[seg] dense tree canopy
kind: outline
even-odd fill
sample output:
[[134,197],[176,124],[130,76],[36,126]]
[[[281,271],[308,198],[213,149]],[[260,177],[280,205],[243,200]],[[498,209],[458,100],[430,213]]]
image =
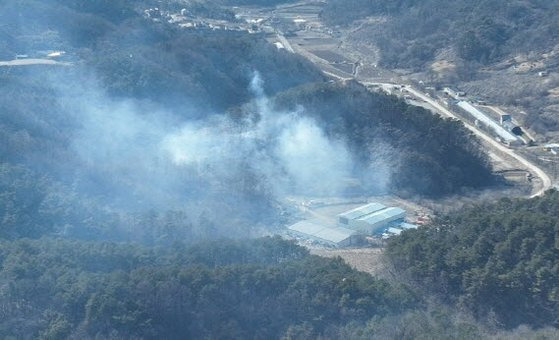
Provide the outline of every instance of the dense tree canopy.
[[400,237],[392,239],[389,243],[387,254],[397,268],[401,269],[423,285],[427,289],[466,307],[480,317],[495,316],[498,322],[510,328],[525,323],[540,327],[545,325],[558,326],[559,304],[559,214],[559,192],[550,190],[545,196],[528,200],[503,199],[495,203],[477,204],[465,210],[442,217],[431,227],[405,233]]
[[[30,1],[20,2],[13,0],[0,4],[0,20],[4,23],[0,30],[0,45],[10,45],[9,49],[0,53],[6,54],[6,58],[12,58],[17,54],[27,54],[34,57],[46,50],[59,49],[65,50],[71,60],[78,60],[93,70],[106,90],[115,95],[156,101],[176,110],[179,105],[221,110],[247,101],[251,97],[247,87],[256,68],[261,72],[267,92],[271,94],[308,82],[324,79],[320,72],[302,58],[277,49],[260,35],[250,35],[244,32],[202,30],[198,31],[185,30],[164,22],[156,23],[142,17],[129,2],[89,1]],[[122,12],[127,15],[105,18],[110,14],[115,15]],[[12,40],[18,44],[11,45]]]
[[[180,29],[168,23],[142,17],[142,12],[151,2],[124,0],[9,0],[0,2],[0,59],[11,60],[18,52],[41,58],[54,49],[68,52],[62,59],[73,66],[0,67],[0,338],[84,339],[119,338],[175,339],[184,338],[294,339],[323,338],[403,339],[468,338],[487,336],[486,330],[470,318],[461,319],[449,305],[432,305],[408,287],[353,270],[339,258],[327,259],[309,255],[307,250],[276,237],[233,241],[269,233],[289,215],[259,176],[243,165],[240,175],[225,161],[227,176],[218,177],[207,168],[172,167],[154,148],[161,148],[158,129],[194,124],[191,134],[217,127],[194,125],[200,121],[226,120],[236,132],[251,124],[251,108],[262,104],[264,94],[272,96],[270,110],[294,112],[314,119],[329,137],[345,142],[365,174],[377,166],[389,172],[389,192],[438,197],[496,183],[488,162],[477,141],[458,122],[443,119],[394,97],[372,93],[357,84],[326,83],[321,73],[305,60],[267,43],[264,36],[238,32]],[[478,317],[493,315],[508,327],[527,322],[534,326],[557,325],[557,234],[558,194],[554,192],[540,199],[525,201],[508,200],[451,215],[429,228],[404,233],[390,242],[388,252],[397,269],[410,274],[417,282],[449,293],[441,298],[467,307]],[[482,62],[495,56],[484,43],[500,40],[504,33],[487,25],[458,41],[465,57]],[[363,2],[382,14],[395,15],[410,7],[413,1]],[[219,18],[216,2],[192,1],[184,5],[191,11]],[[222,0],[228,4],[277,4],[274,0]],[[526,331],[521,335],[557,338],[556,330]],[[265,93],[258,93],[251,82],[257,69],[262,75]],[[428,56],[432,51],[417,44],[412,47]]]
[[293,336],[311,335],[315,336],[350,322],[364,321],[374,316],[387,316],[417,306],[419,300],[403,287],[394,286],[353,270],[340,259],[326,259],[310,256],[306,250],[278,238],[266,238],[255,241],[208,243],[192,248],[186,248],[178,244],[171,248],[159,249],[108,243],[88,243],[52,240],[5,242],[0,243],[0,280],[8,283],[0,297],[3,308],[0,329],[0,336],[55,338],[70,336],[81,338],[106,337],[128,338],[132,337],[177,339],[188,338],[257,338],[278,339],[289,332]]

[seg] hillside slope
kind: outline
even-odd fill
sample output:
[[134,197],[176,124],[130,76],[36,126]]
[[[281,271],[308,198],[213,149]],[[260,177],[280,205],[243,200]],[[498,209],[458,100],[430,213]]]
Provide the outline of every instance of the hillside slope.
[[450,48],[462,59],[486,64],[504,59],[519,53],[538,51],[544,52],[559,42],[559,24],[556,19],[559,8],[559,1],[509,1],[505,2],[497,0],[475,1],[452,1],[430,0],[424,1],[408,0],[398,1],[358,0],[329,0],[322,14],[323,19],[330,24],[348,24],[355,20],[370,16],[384,16],[387,21],[364,31],[363,35],[375,39],[381,50],[383,63],[388,66],[405,67],[417,67],[433,60],[438,53]]
[[558,297],[559,263],[559,192],[550,190],[545,196],[528,200],[503,199],[495,203],[478,204],[458,212],[449,214],[441,218],[431,227],[405,233],[400,237],[392,239],[388,244],[387,255],[396,267],[433,294],[471,310],[479,318],[494,318],[498,323],[511,328],[525,323],[537,327],[558,326],[559,301]]
[[504,1],[495,0],[473,1],[446,1],[432,0],[422,1],[332,0],[327,2],[321,14],[323,21],[328,25],[341,27],[346,43],[356,49],[364,45],[377,52],[374,61],[385,68],[406,74],[417,81],[423,81],[433,86],[451,86],[460,88],[474,98],[478,98],[507,108],[522,125],[538,135],[538,139],[557,139],[559,126],[559,33],[559,24],[556,19],[559,15],[559,1],[530,1],[526,0]]
[[[174,25],[142,18],[139,3],[117,2],[105,6],[103,1],[81,6],[78,2],[4,1],[1,12],[21,53],[42,55],[50,47],[66,51],[64,58],[72,66],[3,67],[0,71],[0,103],[3,107],[0,134],[4,142],[0,146],[2,196],[0,200],[3,216],[0,234],[3,238],[36,237],[43,235],[166,243],[176,237],[190,241],[221,236],[248,237],[279,226],[286,215],[279,202],[284,195],[310,188],[304,193],[321,194],[330,189],[323,178],[339,183],[354,175],[361,179],[366,193],[387,192],[436,197],[495,184],[490,167],[478,144],[458,123],[446,121],[387,96],[371,94],[359,86],[327,86],[319,70],[299,57],[267,43],[263,36],[222,30],[183,30]],[[305,138],[306,151],[289,147],[296,133]],[[281,104],[274,108],[259,104],[275,94]],[[250,119],[238,119],[244,107],[256,107]],[[303,155],[302,151],[322,155],[321,162]],[[346,113],[347,122],[340,122],[333,110]],[[332,163],[339,165],[340,171],[335,173]],[[273,123],[262,123],[263,116]],[[81,30],[73,30],[79,21]],[[52,20],[63,15],[64,21]]]

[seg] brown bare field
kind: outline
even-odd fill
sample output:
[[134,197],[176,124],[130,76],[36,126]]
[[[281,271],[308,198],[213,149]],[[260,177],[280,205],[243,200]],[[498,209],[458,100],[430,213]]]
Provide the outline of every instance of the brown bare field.
[[314,248],[310,250],[311,254],[331,258],[340,256],[344,261],[357,270],[374,275],[380,273],[384,268],[382,257],[382,248],[364,248],[342,249],[334,249]]

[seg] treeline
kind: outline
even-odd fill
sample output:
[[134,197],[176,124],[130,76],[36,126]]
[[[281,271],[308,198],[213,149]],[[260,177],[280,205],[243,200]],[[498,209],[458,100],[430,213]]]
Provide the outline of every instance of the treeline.
[[244,241],[223,240],[189,246],[179,243],[164,248],[99,242],[68,241],[55,239],[0,241],[0,280],[4,283],[0,297],[0,336],[4,338],[73,339],[94,339],[101,338],[124,339],[136,338],[149,339],[219,338],[242,339],[298,339],[321,338],[378,339],[437,339],[460,338],[524,339],[528,338],[555,339],[559,333],[551,328],[534,331],[525,326],[511,331],[500,331],[484,326],[467,315],[459,313],[445,305],[428,303],[406,286],[375,278],[352,269],[340,259],[327,259],[309,255],[308,250],[276,237]]
[[559,24],[556,18],[559,12],[559,0],[547,1],[447,1],[435,0],[421,1],[413,0],[391,1],[365,0],[333,0],[328,2],[322,14],[323,19],[330,24],[345,25],[368,16],[384,16],[389,20],[368,29],[358,39],[373,39],[380,49],[383,64],[390,67],[402,67],[421,68],[426,63],[431,62],[438,53],[451,46],[458,56],[466,61],[484,64],[495,62],[522,52],[545,51],[557,43]]
[[309,114],[320,122],[328,133],[344,140],[349,144],[353,153],[364,164],[376,163],[379,167],[386,166],[390,179],[388,189],[401,195],[421,195],[435,197],[457,193],[470,188],[479,188],[497,183],[497,178],[492,175],[491,166],[477,139],[456,120],[443,119],[424,109],[416,106],[411,106],[394,97],[368,91],[365,87],[355,83],[345,85],[333,83],[309,84],[283,93],[276,98],[275,103],[279,109],[294,109],[299,105],[303,106]]
[[258,240],[237,242],[227,241],[209,243],[190,248],[179,245],[164,249],[104,243],[89,243],[54,240],[0,242],[0,279],[5,282],[0,299],[0,336],[5,337],[55,339],[68,338],[137,338],[156,339],[211,338],[268,339],[317,337],[322,334],[336,334],[339,328],[350,322],[359,323],[374,317],[393,315],[418,306],[419,300],[404,287],[397,286],[353,270],[340,259],[326,259],[308,255],[306,250],[278,238],[266,238]]
[[526,324],[536,327],[559,326],[557,318],[559,314],[559,242],[559,191],[549,191],[542,197],[531,199],[503,199],[495,203],[480,203],[464,210],[441,217],[432,226],[405,233],[389,241],[386,255],[404,275],[419,283],[424,289],[449,302],[470,310],[477,317],[508,328]]

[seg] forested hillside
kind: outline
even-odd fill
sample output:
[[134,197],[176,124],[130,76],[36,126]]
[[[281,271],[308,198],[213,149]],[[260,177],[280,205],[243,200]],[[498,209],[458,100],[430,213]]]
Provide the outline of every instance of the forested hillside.
[[473,312],[480,319],[494,319],[496,323],[508,327],[514,327],[520,324],[529,324],[537,327],[548,326],[558,327],[559,303],[559,197],[559,192],[551,191],[542,197],[527,200],[513,199],[503,199],[495,203],[483,203],[442,217],[431,227],[405,233],[400,237],[392,239],[388,244],[387,255],[396,267],[428,291],[442,299],[462,306]]
[[[185,110],[193,106],[201,110],[220,109],[246,102],[250,97],[248,86],[255,68],[261,72],[267,92],[271,94],[304,83],[323,79],[320,73],[307,62],[297,56],[278,52],[274,46],[267,43],[262,36],[253,36],[246,33],[208,30],[196,31],[183,30],[174,25],[151,22],[140,15],[141,3],[120,1],[114,2],[96,1],[83,5],[82,1],[69,2],[28,0],[24,2],[16,1],[7,1],[0,5],[0,19],[3,23],[4,38],[3,43],[10,46],[5,57],[12,58],[17,53],[33,56],[44,50],[60,49],[66,51],[70,58],[93,70],[102,83],[103,88],[113,95],[151,100],[175,110]],[[27,27],[27,21],[34,24]],[[150,5],[148,0],[143,6]]]
[[323,19],[329,24],[346,25],[356,20],[371,16],[383,17],[387,20],[362,31],[358,39],[372,39],[380,49],[383,64],[390,67],[420,68],[434,59],[440,53],[448,53],[449,48],[465,61],[486,64],[522,53],[547,51],[559,42],[559,22],[557,18],[559,11],[559,0],[527,0],[505,1],[496,0],[480,1],[471,0],[457,1],[430,0],[424,1],[413,0],[393,1],[367,0],[329,0],[322,14]]
[[[0,67],[0,95],[1,115],[0,133],[1,237],[11,239],[49,235],[89,239],[133,240],[150,243],[167,242],[173,239],[196,240],[224,235],[231,237],[255,235],[281,224],[286,215],[277,198],[291,190],[281,183],[289,166],[297,171],[308,166],[295,164],[306,156],[280,163],[281,153],[264,160],[253,156],[277,151],[278,147],[244,137],[242,131],[263,129],[257,120],[238,120],[238,113],[254,104],[255,97],[277,95],[276,106],[268,119],[279,119],[287,113],[297,112],[296,129],[317,123],[327,136],[312,126],[321,147],[331,145],[347,154],[342,176],[358,176],[369,192],[395,192],[406,195],[441,196],[495,184],[490,167],[476,140],[456,122],[447,121],[390,97],[369,93],[360,86],[324,85],[322,74],[307,61],[267,43],[261,35],[219,30],[183,30],[171,24],[149,20],[141,16],[142,3],[93,1],[4,1],[0,6],[0,16],[6,26],[3,42],[12,48],[11,53],[26,53],[33,57],[44,57],[45,50],[58,49],[67,51],[63,59],[69,66]],[[287,133],[268,128],[269,140],[287,139],[294,127],[287,127]],[[187,156],[196,154],[195,163],[184,167],[185,151]],[[328,164],[340,156],[326,151],[323,156]],[[260,107],[255,114],[261,116],[272,108]],[[317,173],[306,177],[320,182]],[[243,143],[234,150],[228,150],[236,143]],[[198,140],[182,141],[196,135]],[[256,70],[260,81],[254,84]]]
[[267,238],[253,241],[210,243],[188,249],[178,244],[171,248],[159,249],[103,243],[85,243],[53,240],[0,242],[0,281],[10,283],[3,286],[0,298],[0,337],[53,339],[72,338],[114,338],[175,339],[194,338],[279,339],[285,336],[296,338],[314,337],[328,332],[332,334],[349,322],[362,322],[374,317],[393,315],[418,306],[418,299],[405,288],[394,286],[353,270],[340,259],[325,259],[308,255],[306,250],[278,238]]
[[[51,51],[63,51],[51,65],[0,66],[0,337],[22,339],[170,339],[193,338],[285,339],[334,338],[392,339],[477,338],[489,335],[487,328],[451,305],[438,305],[404,284],[374,277],[352,269],[339,258],[327,259],[309,255],[305,249],[278,238],[256,238],[276,232],[294,218],[293,208],[283,202],[288,195],[346,195],[346,191],[329,191],[331,183],[360,181],[358,194],[386,193],[435,198],[498,184],[480,144],[459,122],[443,119],[394,97],[371,93],[358,84],[329,83],[318,69],[302,58],[269,44],[263,35],[211,29],[186,30],[163,20],[153,20],[142,12],[160,2],[123,0],[9,0],[0,2],[0,60],[11,61],[17,53],[44,59]],[[519,310],[523,313],[541,312],[542,325],[552,325],[554,291],[547,280],[555,275],[553,268],[541,273],[543,284],[530,290],[549,311]],[[217,18],[218,4],[198,1],[187,4],[192,12]],[[400,270],[416,265],[402,260],[397,245],[408,241],[408,232],[390,246]],[[555,330],[525,330],[523,334],[554,337]],[[552,261],[554,254],[541,253],[545,261]],[[460,298],[459,285],[450,296]],[[536,235],[535,244],[549,234]],[[487,310],[472,310],[481,317]]]
[[192,246],[176,243],[171,247],[159,248],[101,242],[66,241],[53,239],[0,241],[0,282],[6,282],[0,295],[0,337],[23,339],[96,339],[101,338],[124,339],[136,338],[149,339],[219,338],[244,339],[309,339],[313,338],[354,339],[471,339],[478,338],[511,339],[556,339],[559,332],[551,328],[534,331],[525,327],[508,332],[491,329],[444,305],[436,304],[426,307],[426,301],[404,285],[388,282],[353,270],[340,259],[327,259],[309,255],[307,250],[278,238],[265,238],[249,241],[233,241],[207,242]]
[[[1,138],[0,149],[2,194],[0,205],[3,218],[0,233],[4,238],[33,237],[48,234],[68,237],[166,242],[172,238],[192,240],[218,236],[222,232],[229,236],[250,235],[257,224],[279,220],[277,205],[264,191],[258,192],[248,182],[250,173],[229,173],[227,178],[199,180],[200,176],[162,162],[161,155],[154,157],[165,134],[187,122],[205,119],[251,99],[250,82],[256,69],[261,71],[265,93],[272,94],[303,83],[324,80],[319,71],[297,56],[279,51],[259,36],[227,31],[186,31],[169,24],[152,22],[141,17],[142,3],[122,1],[3,1],[0,12],[4,35],[0,37],[8,48],[6,59],[13,59],[16,53],[42,58],[48,50],[65,50],[64,62],[71,62],[73,66],[0,67]],[[226,227],[212,224],[218,217],[220,211],[231,218]]]
[[[351,270],[339,260],[326,260],[307,256],[303,249],[278,240],[241,243],[204,243],[192,247],[178,246],[166,250],[108,243],[102,240],[136,241],[146,244],[172,245],[178,239],[186,244],[218,237],[248,237],[256,226],[278,218],[281,212],[267,196],[244,186],[203,187],[199,190],[213,190],[216,194],[194,195],[188,190],[202,182],[177,174],[184,170],[165,169],[166,182],[133,169],[144,167],[130,143],[131,150],[107,148],[101,141],[94,141],[107,152],[121,152],[118,156],[134,162],[128,167],[120,159],[102,155],[103,162],[116,162],[99,165],[77,156],[83,146],[75,150],[75,135],[81,133],[80,120],[91,115],[87,112],[69,113],[67,108],[73,96],[83,97],[83,88],[75,82],[62,87],[50,88],[47,81],[73,70],[43,72],[40,68],[33,68],[42,75],[11,71],[4,86],[7,111],[3,121],[2,165],[0,169],[0,205],[2,214],[0,253],[0,280],[12,282],[0,297],[3,308],[0,336],[62,338],[69,335],[78,338],[139,336],[143,338],[218,337],[226,335],[235,338],[312,338],[323,334],[332,338],[388,338],[480,335],[487,331],[475,323],[459,322],[424,310],[417,297],[406,288],[392,286]],[[412,182],[420,162],[405,163],[411,153],[433,164],[452,161],[449,153],[434,153],[435,148],[418,149],[412,144],[428,139],[448,138],[453,147],[465,148],[460,156],[473,158],[478,167],[460,175],[466,187],[490,184],[492,180],[486,161],[475,142],[457,122],[444,121],[425,111],[410,107],[395,98],[370,93],[358,85],[314,84],[280,94],[272,101],[276,111],[290,110],[299,105],[306,106],[305,114],[315,119],[328,134],[347,140],[353,152],[360,157],[363,166],[393,164],[400,171],[407,171],[410,177],[395,181],[391,190],[439,194],[453,190],[460,190],[460,186],[440,186],[441,179],[449,174],[432,171],[444,167],[422,168],[425,187],[415,187]],[[111,114],[108,120],[102,115],[93,115],[104,124],[132,124],[128,111],[110,104]],[[39,238],[45,235],[97,242],[69,241],[42,239],[31,241],[20,238]],[[141,119],[152,108],[152,104],[132,118]],[[203,202],[205,206],[184,204],[191,199]],[[391,151],[408,150],[396,159]],[[121,143],[105,134],[101,135],[111,143]],[[172,204],[176,195],[184,208]],[[378,153],[378,146],[389,148],[383,154]],[[135,143],[151,136],[140,134]],[[228,114],[235,117],[238,109],[233,109]],[[24,100],[31,93],[35,101]],[[87,152],[95,161],[98,154]],[[404,327],[401,320],[413,325]]]

